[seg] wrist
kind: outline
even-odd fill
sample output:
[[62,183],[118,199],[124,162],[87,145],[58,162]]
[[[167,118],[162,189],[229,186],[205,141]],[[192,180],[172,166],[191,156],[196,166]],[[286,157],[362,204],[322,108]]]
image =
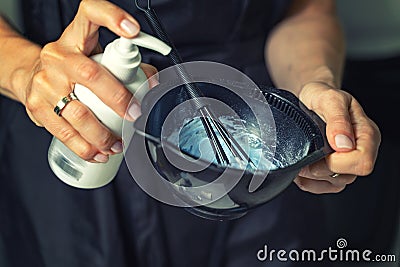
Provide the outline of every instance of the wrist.
[[25,105],[26,99],[26,93],[31,84],[32,79],[34,74],[36,73],[40,66],[40,61],[39,57],[41,48],[35,44],[29,43],[29,46],[22,46],[24,50],[23,55],[20,57],[24,60],[19,62],[21,63],[16,65],[13,69],[10,74],[10,82],[9,87],[19,102]]
[[326,66],[322,66],[313,71],[308,75],[304,75],[306,76],[302,79],[301,87],[300,85],[299,95],[305,89],[309,87],[312,87],[316,86],[328,89],[336,89],[340,88],[341,80],[341,74],[339,75],[335,75],[333,71],[328,67]]

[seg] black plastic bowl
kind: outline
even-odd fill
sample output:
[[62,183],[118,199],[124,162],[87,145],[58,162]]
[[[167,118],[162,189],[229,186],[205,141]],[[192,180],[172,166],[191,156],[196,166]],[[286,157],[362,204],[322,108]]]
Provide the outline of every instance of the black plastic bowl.
[[[205,169],[197,172],[189,172],[181,169],[170,163],[165,152],[179,154],[178,150],[172,146],[161,146],[161,133],[164,122],[170,112],[178,105],[188,99],[182,87],[177,87],[172,90],[166,91],[160,86],[153,88],[144,98],[142,104],[142,116],[134,123],[135,133],[130,144],[130,149],[135,149],[135,154],[146,153],[153,166],[140,166],[144,168],[153,168],[157,170],[158,174],[168,181],[175,184],[188,187],[195,186],[196,181],[207,183],[214,181],[223,173],[236,177],[240,175],[240,180],[223,198],[205,205],[200,202],[193,201],[194,195],[186,195],[182,190],[170,191],[184,203],[190,204],[195,203],[194,207],[187,208],[191,212],[202,217],[220,220],[237,218],[243,215],[249,210],[266,203],[287,188],[303,167],[319,160],[332,152],[325,135],[325,123],[313,112],[309,110],[290,92],[270,87],[258,89],[252,88],[242,88],[238,85],[239,90],[247,90],[250,96],[262,94],[270,106],[275,123],[277,137],[275,156],[281,159],[291,153],[296,153],[300,148],[309,150],[304,157],[294,162],[288,161],[288,165],[276,170],[271,170],[258,188],[252,192],[249,188],[251,179],[263,178],[264,173],[255,174],[252,172],[223,167],[198,161],[198,165],[204,164]],[[234,93],[220,86],[207,83],[197,83],[204,96],[221,101],[228,105],[243,119],[250,120],[254,117],[249,106]],[[256,105],[267,105],[261,101],[255,101]],[[146,151],[137,151],[142,148]]]

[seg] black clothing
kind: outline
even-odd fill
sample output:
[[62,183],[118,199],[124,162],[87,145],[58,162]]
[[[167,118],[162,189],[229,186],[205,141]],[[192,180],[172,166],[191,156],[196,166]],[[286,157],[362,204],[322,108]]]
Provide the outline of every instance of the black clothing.
[[[132,266],[231,266],[300,266],[296,263],[278,261],[263,263],[257,260],[256,252],[266,246],[277,249],[329,247],[334,240],[324,240],[324,212],[317,196],[303,192],[293,185],[271,202],[251,212],[241,219],[223,223],[201,219],[180,208],[171,207],[158,202],[145,194],[136,184],[123,164],[117,177],[107,186],[94,190],[82,190],[70,187],[57,179],[47,164],[47,152],[52,136],[44,129],[36,127],[27,116],[23,106],[2,96],[1,101],[0,157],[0,266],[8,267],[21,266],[79,267]],[[265,39],[273,26],[281,19],[290,1],[244,0],[221,1],[153,0],[153,5],[184,60],[212,60],[233,66],[244,72],[260,84],[271,85],[264,62],[263,52]],[[26,31],[25,35],[41,44],[56,40],[75,15],[79,0],[27,0],[23,2]],[[167,65],[166,59],[142,49],[144,62],[152,64],[161,69]],[[143,19],[133,7],[133,1],[118,1],[119,6],[130,12],[140,21],[143,31],[149,32]],[[104,46],[116,36],[102,29],[101,42]]]
[[[399,146],[397,124],[397,107],[400,96],[400,81],[399,77],[400,69],[400,55],[387,58],[364,60],[347,59],[344,73],[343,88],[351,93],[360,103],[366,113],[380,128],[382,140],[378,156],[373,173],[368,176],[359,178],[357,182],[350,186],[339,195],[323,197],[326,202],[326,207],[330,218],[329,225],[331,236],[339,231],[348,238],[352,245],[356,247],[368,247],[374,251],[387,254],[392,253],[399,255],[400,247],[395,248],[395,242],[400,240],[400,196],[399,192],[400,184],[400,172],[398,156]],[[347,223],[350,217],[353,223]]]

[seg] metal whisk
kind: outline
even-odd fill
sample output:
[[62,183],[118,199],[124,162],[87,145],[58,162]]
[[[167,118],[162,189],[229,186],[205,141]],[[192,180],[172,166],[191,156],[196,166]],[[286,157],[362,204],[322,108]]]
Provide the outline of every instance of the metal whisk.
[[255,165],[244,150],[240,145],[227,130],[221,122],[205,104],[200,99],[203,95],[200,89],[194,83],[190,82],[189,76],[181,64],[183,62],[176,49],[167,34],[161,22],[155,12],[151,7],[151,0],[147,0],[147,6],[143,7],[139,4],[139,0],[135,0],[135,4],[138,9],[143,12],[147,21],[155,36],[169,45],[172,49],[168,56],[171,62],[176,68],[178,76],[183,80],[185,89],[188,95],[193,101],[195,107],[200,114],[201,121],[204,127],[214,153],[218,164],[225,166],[230,165],[230,160],[224,149],[223,142],[229,150],[236,162],[245,167],[249,163],[251,167],[255,169]]

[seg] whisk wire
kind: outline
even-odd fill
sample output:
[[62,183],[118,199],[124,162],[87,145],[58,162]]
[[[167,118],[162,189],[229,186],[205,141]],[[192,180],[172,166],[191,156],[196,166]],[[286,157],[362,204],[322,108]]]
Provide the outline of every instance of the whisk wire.
[[147,7],[143,7],[139,4],[139,0],[134,0],[135,2],[136,7],[140,10],[144,12],[147,10],[150,10],[151,8],[151,0],[147,0]]
[[166,43],[171,46],[172,50],[168,56],[171,62],[176,68],[178,76],[183,80],[183,84],[187,94],[193,100],[192,103],[201,115],[201,120],[214,153],[218,164],[226,166],[230,165],[230,160],[221,143],[221,140],[228,149],[236,161],[242,166],[246,167],[248,162],[253,169],[255,165],[241,146],[226,129],[221,122],[201,100],[202,94],[201,90],[197,88],[196,84],[192,83],[189,75],[182,66],[182,60],[173,44],[167,34],[161,22],[155,12],[151,7],[151,0],[147,0],[147,7],[144,7],[139,4],[139,0],[135,0],[136,7],[144,13],[145,17],[155,36]]

